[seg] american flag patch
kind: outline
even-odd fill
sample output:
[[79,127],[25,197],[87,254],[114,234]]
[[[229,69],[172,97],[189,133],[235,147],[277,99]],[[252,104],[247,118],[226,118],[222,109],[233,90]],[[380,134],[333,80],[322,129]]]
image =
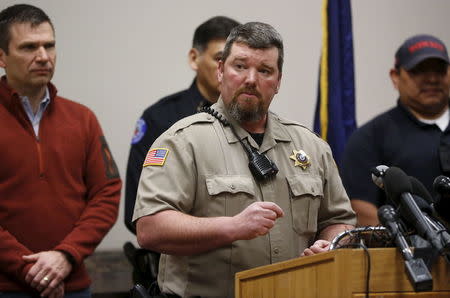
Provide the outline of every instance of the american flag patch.
[[144,162],[143,167],[155,165],[158,166],[162,166],[164,163],[169,152],[169,150],[164,148],[155,148],[149,150],[146,157]]

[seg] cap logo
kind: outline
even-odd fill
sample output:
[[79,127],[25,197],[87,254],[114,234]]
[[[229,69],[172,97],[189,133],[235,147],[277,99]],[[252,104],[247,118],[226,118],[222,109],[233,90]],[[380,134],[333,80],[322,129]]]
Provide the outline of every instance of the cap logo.
[[421,41],[419,42],[418,42],[409,47],[408,49],[410,53],[414,53],[414,52],[423,48],[434,48],[440,51],[444,51],[444,46],[441,44],[436,42],[430,41]]

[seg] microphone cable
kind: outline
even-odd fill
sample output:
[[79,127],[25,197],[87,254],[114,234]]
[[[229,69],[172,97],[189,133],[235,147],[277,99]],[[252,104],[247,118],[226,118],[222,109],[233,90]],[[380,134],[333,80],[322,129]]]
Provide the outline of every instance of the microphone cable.
[[366,245],[362,242],[358,243],[348,243],[341,246],[343,248],[362,248],[364,251],[366,257],[367,263],[366,278],[365,283],[366,281],[365,290],[365,298],[369,298],[370,283],[371,263],[371,258],[370,253]]

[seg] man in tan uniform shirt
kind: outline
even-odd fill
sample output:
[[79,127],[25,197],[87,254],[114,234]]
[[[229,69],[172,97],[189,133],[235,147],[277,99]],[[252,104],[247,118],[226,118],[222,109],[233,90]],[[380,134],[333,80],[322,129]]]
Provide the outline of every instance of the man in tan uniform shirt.
[[[138,242],[142,246],[162,253],[158,282],[162,292],[187,297],[234,297],[234,273],[250,268],[326,251],[332,238],[355,224],[355,217],[337,171],[329,146],[314,134],[295,122],[284,119],[269,111],[269,106],[280,85],[283,60],[283,45],[281,37],[270,25],[253,22],[236,27],[228,37],[218,71],[218,77],[221,84],[221,98],[212,108],[230,124],[225,125],[211,114],[202,113],[182,119],[155,141],[146,158],[140,181],[134,215],[137,225]],[[273,161],[280,170],[277,174],[264,180],[255,179],[248,167],[249,159],[238,138]],[[230,127],[234,127],[236,136]]]

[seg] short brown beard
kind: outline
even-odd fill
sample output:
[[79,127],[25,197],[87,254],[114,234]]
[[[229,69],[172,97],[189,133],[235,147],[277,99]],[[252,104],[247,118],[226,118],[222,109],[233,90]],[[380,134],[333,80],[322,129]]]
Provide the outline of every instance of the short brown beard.
[[[231,101],[227,106],[227,109],[232,118],[233,118],[240,123],[245,122],[253,122],[261,120],[265,116],[266,112],[263,106],[263,101],[261,100],[261,96],[259,92],[253,88],[243,87],[236,92]],[[250,110],[245,110],[241,109],[237,99],[240,94],[247,93],[255,95],[259,100],[256,106]]]

